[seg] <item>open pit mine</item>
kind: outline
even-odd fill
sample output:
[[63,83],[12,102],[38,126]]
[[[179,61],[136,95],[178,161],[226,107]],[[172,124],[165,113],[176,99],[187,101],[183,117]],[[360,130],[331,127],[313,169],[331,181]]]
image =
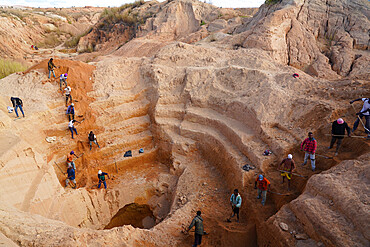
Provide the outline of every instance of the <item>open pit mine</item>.
[[[18,9],[0,8],[0,53],[2,58],[20,61],[28,66],[26,70],[8,75],[0,80],[0,246],[133,246],[137,247],[190,246],[194,243],[194,228],[187,230],[194,217],[200,210],[205,233],[200,246],[329,247],[370,247],[370,103],[369,0],[268,0],[259,9],[236,9],[220,8],[197,0],[168,0],[163,2],[141,1],[115,8]],[[239,209],[240,219],[230,217],[233,211],[230,200],[235,188],[243,201]],[[259,174],[270,182],[265,201],[257,198],[256,183],[261,191]],[[283,173],[280,165],[290,153],[296,169]],[[339,135],[332,130],[337,124],[349,127]],[[339,150],[336,144],[330,149],[332,138],[342,141]],[[67,73],[66,85],[59,77]],[[49,40],[50,36],[57,37],[54,44]],[[305,150],[309,159],[304,166]],[[91,130],[96,138],[89,140]],[[75,111],[70,114],[71,102]],[[306,139],[311,131],[313,138]],[[353,130],[355,121],[359,126]]]

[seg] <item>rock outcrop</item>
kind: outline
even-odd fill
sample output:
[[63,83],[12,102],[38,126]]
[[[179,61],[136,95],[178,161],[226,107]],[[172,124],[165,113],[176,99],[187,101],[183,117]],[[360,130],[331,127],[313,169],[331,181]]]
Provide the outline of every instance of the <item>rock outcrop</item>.
[[[3,8],[0,24],[0,50],[2,58],[15,59],[21,60],[39,53],[40,52],[31,50],[31,45],[36,45],[40,48],[44,48],[49,46],[56,45],[68,39],[73,35],[78,35],[83,33],[90,27],[95,24],[102,8],[81,8],[67,9],[59,12],[54,9],[36,9],[16,10],[9,8]],[[69,20],[60,15],[69,15]]]
[[[327,171],[312,177],[308,182],[304,193],[298,198],[282,208],[277,214],[272,217],[264,224],[259,239],[262,246],[269,245],[274,238],[274,246],[300,246],[299,244],[311,246],[354,246],[368,246],[370,242],[368,225],[369,215],[369,199],[366,195],[370,193],[369,183],[370,155],[367,154],[362,156],[357,160],[344,161],[335,167]],[[279,222],[289,222],[289,232],[284,232],[279,229]],[[300,237],[303,231],[310,238],[303,239]]]
[[[296,67],[316,76],[334,79],[338,77],[337,75],[346,76],[350,74],[353,64],[361,51],[369,49],[369,2],[360,0],[356,1],[343,0],[335,1],[316,0],[312,1],[295,0],[293,1],[283,0],[276,4],[270,5],[266,4],[261,7],[255,17],[245,24],[236,29],[235,34],[240,33],[243,47],[256,47],[270,52],[272,57],[278,62]],[[365,56],[369,56],[367,51]]]

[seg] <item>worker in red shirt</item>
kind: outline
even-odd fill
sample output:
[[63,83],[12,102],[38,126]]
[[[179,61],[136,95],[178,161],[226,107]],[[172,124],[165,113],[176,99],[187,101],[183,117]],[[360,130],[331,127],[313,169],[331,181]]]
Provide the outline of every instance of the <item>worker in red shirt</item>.
[[[257,193],[258,193],[257,199],[260,199],[262,193],[262,204],[264,207],[266,200],[267,190],[271,189],[270,188],[270,183],[261,173],[257,178],[255,182],[255,189],[257,189]],[[258,188],[257,185],[257,181],[258,183]]]
[[301,151],[305,151],[304,163],[301,165],[306,165],[308,158],[310,156],[312,172],[313,171],[315,171],[315,154],[317,147],[317,142],[315,138],[313,137],[313,133],[311,132],[308,133],[308,138],[305,139],[301,144]]

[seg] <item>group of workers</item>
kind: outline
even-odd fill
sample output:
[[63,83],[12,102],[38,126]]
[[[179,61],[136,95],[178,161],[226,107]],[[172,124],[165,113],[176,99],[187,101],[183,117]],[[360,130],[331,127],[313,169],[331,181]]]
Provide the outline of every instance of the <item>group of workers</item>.
[[[370,139],[370,98],[359,98],[349,102],[352,104],[357,101],[363,101],[363,107],[360,112],[356,113],[357,118],[351,130],[346,122],[341,117],[332,123],[331,138],[329,149],[333,148],[334,144],[337,143],[335,154],[337,156],[346,130],[349,137],[357,128],[361,121],[367,135],[367,139]],[[67,83],[68,73],[62,73],[60,76],[60,89],[62,92],[62,85],[65,85],[66,108],[69,100],[71,104],[68,107],[66,113],[68,116],[68,127],[74,140],[73,133],[78,134],[76,129],[74,123],[81,123],[75,119],[75,109],[71,94],[71,88]],[[308,132],[308,137],[301,144],[301,150],[305,152],[304,161],[302,165],[306,165],[309,157],[311,163],[311,168],[314,172],[316,168],[315,163],[315,154],[317,147],[317,142],[312,132]],[[282,183],[285,183],[285,176],[288,181],[288,190],[290,190],[290,182],[296,167],[293,157],[290,153],[278,166],[278,170],[281,171]],[[271,183],[264,175],[259,174],[255,181],[255,189],[257,189],[257,199],[262,199],[261,203],[265,206],[267,194],[270,188]],[[197,213],[187,230],[188,231],[195,225],[195,235],[194,246],[200,245],[204,234],[203,225],[203,220],[201,216],[201,211],[197,211]],[[76,188],[75,173],[76,170],[75,159],[80,158],[72,150],[67,157],[67,164],[68,168],[67,173],[66,188],[71,181],[74,185],[73,188]],[[226,220],[230,222],[235,215],[239,223],[239,212],[243,199],[236,188],[230,198],[230,202],[232,209],[232,215]],[[17,118],[19,117],[17,109],[20,109],[24,118],[23,103],[21,99],[17,97],[11,97],[11,101],[14,107]],[[108,174],[99,170],[98,175],[99,182],[98,189],[103,182],[105,188],[107,188],[105,176],[109,176]],[[48,61],[49,80],[52,74],[56,79],[54,68],[57,68],[53,62],[53,57]],[[100,148],[95,135],[92,130],[88,135],[90,150],[92,149],[92,143],[94,143]],[[365,125],[362,121],[362,118],[365,118]]]
[[[62,86],[65,86],[64,90],[65,94],[65,104],[67,108],[66,113],[68,117],[68,127],[71,133],[72,140],[74,137],[74,132],[77,136],[78,134],[77,130],[74,125],[76,122],[80,123],[84,120],[80,121],[75,120],[75,106],[73,102],[71,92],[72,90],[67,81],[68,75],[67,73],[62,73],[59,78],[60,91],[62,91]],[[79,158],[72,150],[67,156],[67,177],[65,186],[66,188],[71,181],[74,185],[72,188],[76,188],[77,186],[75,178],[76,169],[75,160]],[[98,188],[100,188],[103,182],[105,188],[107,188],[105,177],[110,175],[100,170],[98,172],[98,177],[99,181]],[[95,143],[100,149],[100,146],[97,141],[96,135],[91,130],[88,136],[90,151],[92,150],[92,144]],[[55,73],[53,68],[58,68],[54,63],[52,57],[48,62],[48,70],[49,74],[48,78],[50,79],[52,73],[55,79],[56,77]],[[68,102],[71,104],[68,107]]]
[[[332,136],[330,143],[329,149],[332,149],[335,143],[337,143],[336,150],[334,156],[338,155],[339,150],[346,131],[348,136],[351,137],[351,135],[357,128],[363,117],[365,118],[366,124],[362,123],[366,133],[367,133],[367,139],[370,139],[370,98],[362,98],[351,101],[350,104],[356,101],[362,100],[364,103],[362,110],[355,114],[358,116],[351,131],[347,123],[341,118],[339,118],[332,122],[331,136]],[[300,146],[301,151],[305,151],[304,161],[301,165],[303,166],[307,164],[308,159],[310,159],[312,172],[316,170],[315,161],[315,155],[317,147],[317,140],[313,137],[313,133],[309,132],[307,138],[303,140]],[[286,177],[288,181],[288,190],[291,191],[291,181],[293,172],[297,169],[292,154],[288,154],[288,156],[282,160],[277,169],[281,172],[282,179],[282,183],[284,183]],[[255,181],[254,188],[257,189],[257,199],[262,199],[261,204],[264,206],[266,202],[267,193],[270,189],[271,183],[263,174],[259,174]],[[194,245],[195,247],[201,244],[202,236],[206,234],[204,231],[203,220],[201,216],[201,211],[197,211],[197,214],[192,221],[190,225],[186,230],[188,232],[195,225]],[[236,215],[236,221],[239,222],[239,214],[242,203],[242,199],[237,188],[236,188],[230,198],[230,203],[232,211],[231,216],[226,220],[231,223],[231,219]]]

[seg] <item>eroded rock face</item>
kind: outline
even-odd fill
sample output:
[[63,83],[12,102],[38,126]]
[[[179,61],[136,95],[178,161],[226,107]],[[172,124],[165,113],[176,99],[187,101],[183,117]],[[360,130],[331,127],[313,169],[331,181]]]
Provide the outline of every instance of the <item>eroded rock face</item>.
[[[279,246],[296,246],[307,237],[302,238],[303,234],[314,240],[313,244],[317,246],[322,243],[326,246],[368,246],[370,242],[369,237],[369,230],[367,226],[369,215],[369,198],[365,195],[369,195],[369,186],[370,154],[362,155],[358,160],[344,161],[335,167],[327,171],[312,177],[307,183],[305,192],[299,197],[288,205],[284,206],[280,211],[263,225],[265,236],[261,236],[259,244],[264,245],[268,243],[273,235],[276,242],[280,242]],[[279,229],[279,221],[290,222],[289,228],[301,234],[294,241],[294,236]]]
[[[89,9],[81,8],[69,9],[63,10],[65,15],[70,15],[68,21],[65,17],[51,13],[46,10],[42,11],[36,11],[35,9],[29,8],[30,9],[20,10],[18,14],[21,18],[13,14],[10,9],[4,9],[3,16],[1,16],[0,27],[0,50],[2,58],[17,59],[25,59],[34,53],[39,53],[31,49],[31,45],[46,44],[48,39],[56,33],[57,33],[58,41],[65,41],[71,34],[76,35],[81,34],[86,31],[89,27],[95,24],[99,15],[102,10],[101,8],[93,8]],[[79,18],[74,19],[74,16],[79,16]]]
[[[322,0],[308,1],[296,1],[283,1],[280,3],[272,5],[264,5],[259,11],[256,16],[244,25],[236,29],[235,33],[246,32],[242,45],[245,47],[257,47],[269,51],[274,59],[281,63],[290,65],[311,73],[317,76],[334,79],[338,77],[337,74],[344,76],[348,75],[351,71],[353,63],[355,59],[356,49],[363,50],[368,50],[369,40],[368,34],[369,26],[369,3],[361,0],[355,1],[343,0],[330,2]],[[369,56],[368,51],[366,56]]]

